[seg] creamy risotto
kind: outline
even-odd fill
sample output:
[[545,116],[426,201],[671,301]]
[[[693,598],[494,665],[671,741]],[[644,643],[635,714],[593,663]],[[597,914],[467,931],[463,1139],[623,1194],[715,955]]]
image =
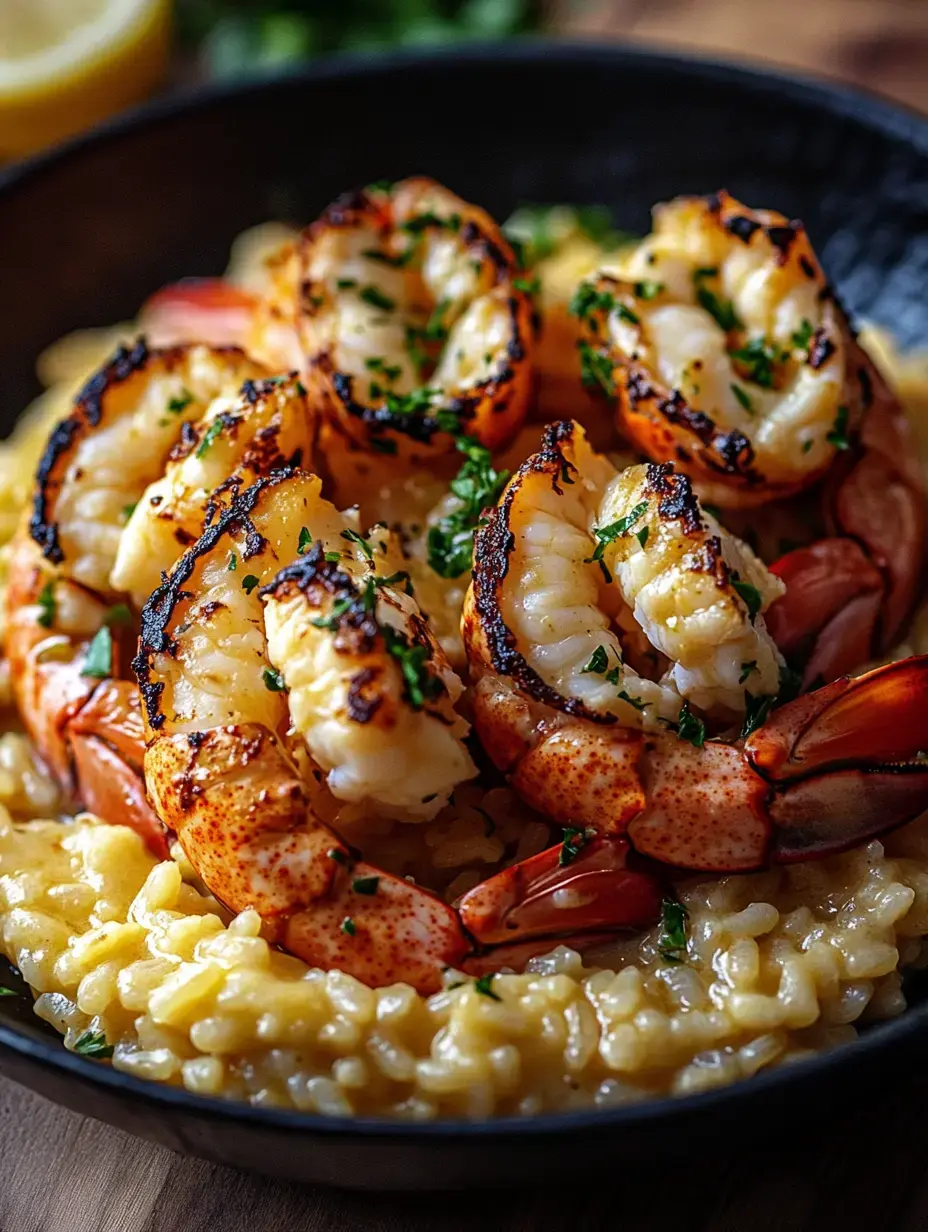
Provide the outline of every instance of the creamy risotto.
[[[862,1024],[903,1012],[902,969],[920,964],[928,928],[928,818],[841,854],[752,874],[675,876],[660,922],[578,953],[564,944],[530,958],[523,974],[465,972],[450,963],[436,992],[424,996],[402,981],[374,988],[342,970],[322,970],[288,953],[254,908],[232,912],[210,895],[178,842],[160,859],[133,829],[82,813],[61,820],[66,805],[15,718],[8,668],[4,661],[0,684],[8,731],[0,739],[0,946],[36,995],[35,1012],[63,1035],[65,1047],[144,1078],[182,1086],[192,1092],[333,1115],[372,1114],[423,1121],[443,1116],[474,1118],[627,1102],[703,1091],[850,1040]],[[459,785],[428,826],[408,826],[333,797],[323,785],[313,806],[376,861],[389,848],[392,871],[432,886],[450,903],[502,865],[534,857],[551,843],[551,825],[497,780]],[[73,335],[41,357],[39,373],[48,387],[0,453],[0,534],[10,541],[32,492],[32,477],[48,432],[86,378],[136,326]],[[407,553],[424,553],[430,510],[448,497],[447,480],[414,463],[373,472],[382,518],[405,529]],[[572,286],[602,261],[602,251],[569,213],[556,215],[556,241],[538,263],[548,330],[573,328],[556,314],[561,280]],[[870,330],[864,340],[907,406],[921,442],[928,442],[928,359],[897,356],[888,337]],[[467,582],[421,576],[438,638],[453,664],[463,655],[456,618]],[[238,286],[261,288],[265,257],[290,238],[282,228],[264,228],[238,241],[230,277]],[[925,614],[920,612],[891,658],[928,651]],[[519,436],[502,461],[516,464],[537,446],[538,425]],[[558,402],[567,374],[555,371],[543,397]],[[349,450],[337,469],[346,490],[356,458]],[[593,439],[604,434],[596,414],[585,414]]]

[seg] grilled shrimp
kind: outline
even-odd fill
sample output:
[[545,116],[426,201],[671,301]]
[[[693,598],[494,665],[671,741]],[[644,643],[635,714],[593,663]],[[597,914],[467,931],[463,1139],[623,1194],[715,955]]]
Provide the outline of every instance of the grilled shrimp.
[[848,386],[848,345],[843,322],[803,227],[771,211],[750,211],[725,193],[708,198],[681,198],[655,209],[653,233],[624,257],[617,273],[603,273],[580,285],[573,304],[587,330],[582,350],[589,378],[599,378],[616,399],[620,426],[652,459],[680,458],[707,498],[721,505],[762,503],[805,487],[824,472],[835,457],[839,427],[855,426],[861,418],[860,400]]
[[366,447],[418,457],[451,448],[453,435],[463,430],[494,450],[512,437],[525,417],[530,389],[531,305],[527,291],[518,284],[516,264],[508,244],[489,215],[429,179],[402,180],[389,189],[372,188],[339,198],[305,232],[299,244],[300,326],[308,364],[307,381],[343,431]]
[[135,825],[157,849],[163,848],[162,832],[145,799],[140,775],[145,742],[137,692],[127,673],[136,616],[133,606],[148,594],[148,587],[200,530],[213,479],[240,466],[244,478],[286,461],[279,448],[303,456],[312,446],[314,422],[296,382],[265,382],[263,370],[239,351],[198,347],[151,350],[141,341],[130,349],[122,348],[80,393],[71,415],[54,430],[39,468],[31,524],[14,542],[7,599],[7,648],[17,702],[31,736],[65,788],[99,816]]
[[[772,862],[808,859],[852,844],[917,815],[928,805],[928,768],[920,751],[928,734],[928,656],[902,661],[853,680],[842,680],[773,710],[782,661],[763,624],[763,610],[781,592],[778,584],[746,547],[721,531],[700,506],[686,478],[664,463],[619,472],[588,448],[578,424],[551,425],[541,451],[521,466],[476,542],[474,577],[465,610],[464,635],[472,674],[474,727],[490,757],[526,801],[570,830],[566,853],[553,848],[523,865],[505,870],[465,895],[459,906],[462,921],[478,942],[492,946],[507,937],[602,929],[628,920],[628,879],[641,855],[680,867],[713,870],[754,869]],[[635,674],[622,647],[629,610],[647,638],[671,663],[657,681]],[[630,890],[639,909],[648,897],[637,879]],[[741,735],[728,724],[740,711]]]
[[724,192],[708,198],[682,198],[656,209],[654,233],[622,259],[619,272],[602,273],[580,287],[573,303],[587,330],[580,349],[587,381],[598,381],[616,401],[620,429],[655,462],[673,458],[693,479],[701,495],[724,508],[758,505],[790,495],[826,476],[821,498],[826,537],[788,554],[772,568],[788,582],[789,592],[770,613],[771,628],[791,664],[804,670],[806,681],[834,678],[895,644],[919,595],[926,535],[924,489],[911,429],[903,411],[859,343],[824,276],[801,223],[771,211],[747,209]]
[[145,759],[146,779],[158,816],[176,834],[196,870],[213,893],[233,909],[255,906],[284,945],[310,962],[339,967],[376,983],[402,978],[423,987],[437,987],[441,966],[460,959],[468,947],[452,910],[427,891],[357,861],[349,843],[314,814],[309,788],[321,768],[334,795],[406,822],[434,818],[457,784],[477,773],[463,741],[469,727],[454,709],[463,689],[407,590],[407,575],[394,568],[401,557],[389,531],[375,526],[366,536],[322,497],[319,477],[283,469],[237,494],[213,514],[200,539],[184,554],[144,608],[139,654],[135,662],[151,741]]

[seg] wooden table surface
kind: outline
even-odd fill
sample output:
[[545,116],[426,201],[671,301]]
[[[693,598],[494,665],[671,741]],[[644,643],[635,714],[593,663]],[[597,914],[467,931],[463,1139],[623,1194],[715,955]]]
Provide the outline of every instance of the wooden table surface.
[[[581,1190],[504,1194],[377,1196],[320,1191],[276,1182],[181,1157],[53,1105],[7,1081],[0,1081],[0,1232],[297,1232],[403,1232],[421,1229],[545,1232],[568,1228],[603,1230],[672,1229],[676,1232],[823,1232],[828,1228],[923,1232],[928,1231],[928,1145],[924,1131],[928,1076],[867,1104],[839,1141],[823,1141],[814,1153],[761,1153],[736,1162],[721,1157],[713,1169],[657,1165],[652,1175],[621,1175],[619,1168],[586,1193]],[[576,32],[611,35],[743,56],[760,56],[808,70],[831,73],[928,111],[928,0],[619,0],[582,7],[574,0],[564,0],[565,25]]]

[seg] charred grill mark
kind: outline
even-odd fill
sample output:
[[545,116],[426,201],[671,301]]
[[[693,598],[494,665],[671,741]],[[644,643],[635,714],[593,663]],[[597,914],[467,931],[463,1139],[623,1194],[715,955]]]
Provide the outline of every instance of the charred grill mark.
[[648,463],[645,491],[658,497],[658,512],[661,519],[680,521],[686,534],[696,534],[704,529],[699,504],[688,476],[675,471],[672,462],[658,464]]
[[717,536],[711,536],[706,539],[689,554],[686,559],[687,566],[693,571],[705,573],[714,578],[717,589],[725,589],[729,582],[730,576],[730,570],[723,557],[722,552],[721,539]]
[[[75,401],[75,409],[81,411],[89,426],[96,427],[102,418],[102,404],[104,395],[110,388],[127,380],[136,372],[142,370],[147,364],[151,355],[144,337],[139,337],[131,349],[121,345],[106,365],[90,379],[80,392]],[[179,348],[171,348],[176,352]]]
[[764,228],[768,239],[778,253],[778,264],[783,266],[788,258],[790,250],[795,240],[801,233],[803,229],[801,222],[794,220],[785,225],[778,225],[768,226]]
[[726,230],[736,238],[747,244],[751,239],[755,232],[760,229],[761,224],[753,219],[745,215],[739,215],[726,220],[725,224]]
[[295,472],[282,469],[260,479],[243,491],[236,493],[228,505],[214,513],[215,520],[205,528],[198,541],[184,553],[146,602],[142,610],[139,649],[131,665],[137,680],[149,725],[156,731],[163,727],[165,717],[159,710],[165,683],[152,681],[151,656],[161,653],[171,655],[176,654],[176,644],[167,631],[178,603],[194,596],[185,586],[192,576],[199,561],[209,555],[224,537],[236,530],[245,529],[247,543],[253,547],[248,556],[260,551],[265,541],[253,525],[251,516],[263,492],[291,479]]
[[810,280],[816,278],[816,270],[814,265],[808,256],[802,255],[799,260],[799,264],[802,271]]
[[178,526],[174,530],[173,534],[176,541],[180,544],[185,547],[189,546],[196,541],[196,536],[182,527]]
[[[104,397],[108,390],[125,381],[148,364],[151,354],[143,336],[131,347],[120,346],[106,365],[89,380],[77,396],[71,414],[57,425],[51,434],[36,471],[36,485],[29,527],[31,536],[51,563],[60,564],[65,557],[60,545],[58,526],[51,518],[50,510],[61,482],[56,476],[59,466],[76,443],[75,439],[84,429],[97,427],[102,419]],[[181,348],[175,348],[167,354],[182,353]]]
[[872,379],[869,371],[865,366],[861,366],[858,370],[858,378],[861,389],[861,398],[863,407],[866,411],[871,408],[874,400]]
[[515,636],[504,621],[500,605],[500,594],[509,570],[509,557],[515,546],[515,537],[510,528],[512,506],[524,482],[535,475],[549,475],[555,490],[565,467],[573,467],[571,460],[565,456],[564,447],[572,442],[574,427],[572,421],[564,420],[548,424],[543,436],[541,450],[524,462],[509,485],[500,504],[492,511],[485,526],[478,529],[475,535],[473,582],[474,601],[494,671],[511,679],[520,690],[537,701],[559,711],[600,724],[616,723],[616,716],[589,711],[578,699],[565,698],[543,680],[526,661],[517,648]]
[[723,208],[724,202],[729,199],[726,190],[722,190],[706,195],[703,199],[705,202],[708,212],[712,214],[720,214]]
[[56,471],[59,460],[70,450],[74,436],[82,426],[78,418],[74,417],[61,421],[52,432],[36,472],[36,487],[29,530],[32,538],[40,547],[46,559],[55,564],[62,563],[63,553],[60,546],[57,524],[48,520],[48,510],[51,500],[52,475]]
[[348,573],[342,570],[338,562],[326,560],[323,542],[316,540],[306,554],[280,570],[270,582],[259,590],[259,596],[283,599],[295,591],[302,593],[313,608],[322,610],[328,606],[344,605],[334,620],[337,650],[355,654],[371,654],[380,636],[380,629],[375,617],[373,594],[368,598]]
[[822,327],[815,332],[808,354],[808,364],[814,370],[820,369],[836,351],[835,343],[829,338],[826,328]]
[[365,724],[371,721],[383,705],[384,697],[378,686],[382,673],[378,668],[368,667],[362,669],[352,677],[347,694],[347,709],[349,718],[356,723]]

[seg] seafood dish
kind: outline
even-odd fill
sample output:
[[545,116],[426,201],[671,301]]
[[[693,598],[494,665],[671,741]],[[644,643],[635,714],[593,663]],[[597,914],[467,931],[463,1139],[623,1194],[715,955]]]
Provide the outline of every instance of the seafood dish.
[[707,1091],[854,1040],[866,1024],[905,1010],[904,974],[928,957],[928,612],[924,605],[928,359],[850,321],[801,222],[719,192],[656,204],[649,235],[619,234],[599,207],[523,207],[502,223],[437,181],[419,176],[348,190],[303,229],[267,223],[239,237],[224,278],[190,278],[154,291],[133,322],[69,335],[39,358],[46,387],[0,451],[4,727],[0,742],[0,952],[66,1048],[142,1078],[266,1107],[411,1120],[525,1115]]

